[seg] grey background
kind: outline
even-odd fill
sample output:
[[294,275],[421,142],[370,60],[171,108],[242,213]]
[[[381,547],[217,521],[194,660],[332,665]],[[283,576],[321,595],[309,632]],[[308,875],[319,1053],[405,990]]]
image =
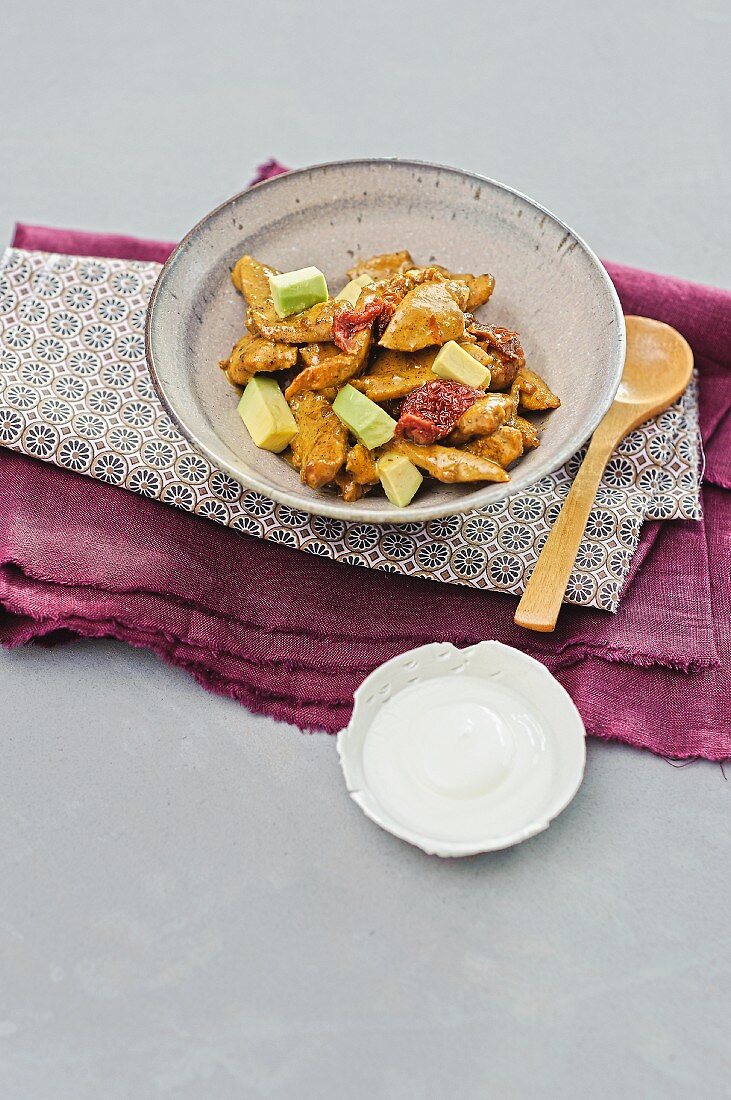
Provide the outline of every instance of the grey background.
[[[591,741],[586,782],[571,807],[548,832],[507,853],[458,862],[432,860],[378,830],[346,799],[332,739],[281,726],[200,690],[185,674],[142,652],[105,642],[0,654],[0,1096],[5,1100],[120,1100],[128,1098],[274,1098],[719,1097],[731,1095],[729,822],[731,789],[718,766],[702,763],[680,769],[642,752]],[[410,156],[456,164],[496,177],[536,197],[579,231],[604,257],[729,286],[729,6],[726,0],[532,3],[293,3],[49,3],[4,1],[0,42],[3,170],[0,174],[0,232],[8,239],[14,219],[175,239],[213,205],[241,188],[255,163],[271,153],[292,164],[368,154]]]

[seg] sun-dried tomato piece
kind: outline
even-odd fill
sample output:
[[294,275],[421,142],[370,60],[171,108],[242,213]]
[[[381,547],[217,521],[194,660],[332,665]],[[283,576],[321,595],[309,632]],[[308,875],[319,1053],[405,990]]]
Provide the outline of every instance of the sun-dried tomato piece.
[[375,323],[375,327],[378,340],[382,337],[396,309],[396,304],[387,297],[381,299],[381,309]]
[[339,312],[333,323],[333,341],[343,352],[350,353],[354,350],[352,342],[355,335],[359,332],[371,326],[375,322],[383,322],[385,316],[385,326],[393,313],[394,307],[382,298],[375,298],[360,309],[352,308],[346,308]]
[[525,362],[525,356],[518,333],[508,329],[488,324],[484,324],[473,319],[468,326],[469,332],[479,340],[484,340],[510,359],[516,361],[522,366]]
[[432,444],[449,434],[465,411],[473,405],[478,398],[484,397],[484,392],[450,380],[435,380],[424,384],[405,398],[401,408],[401,413],[395,430],[397,435],[408,438],[419,444]]

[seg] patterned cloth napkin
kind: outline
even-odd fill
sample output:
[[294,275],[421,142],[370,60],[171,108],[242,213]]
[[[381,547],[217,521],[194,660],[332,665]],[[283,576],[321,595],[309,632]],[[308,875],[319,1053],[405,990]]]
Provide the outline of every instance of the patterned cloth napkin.
[[[565,608],[554,635],[535,635],[518,629],[512,620],[514,601],[499,594],[350,566],[246,535],[113,485],[0,448],[0,643],[13,647],[36,639],[49,643],[80,637],[114,637],[149,649],[193,674],[206,688],[236,698],[251,708],[311,729],[338,730],[348,719],[354,689],[377,663],[424,641],[448,640],[462,646],[489,637],[520,647],[545,663],[571,693],[591,733],[671,756],[722,759],[731,753],[731,585],[731,293],[612,265],[608,266],[626,312],[653,316],[678,328],[691,344],[699,371],[699,417],[706,458],[701,521],[645,522],[616,616],[588,608]],[[13,244],[24,250],[164,261],[170,244],[20,226]]]
[[[0,443],[23,453],[137,492],[249,534],[349,564],[514,594],[521,593],[585,452],[526,492],[482,509],[429,522],[382,526],[308,515],[248,491],[201,456],[175,428],[154,391],[145,361],[144,331],[146,306],[161,265],[150,261],[93,258],[11,248],[0,262]],[[696,519],[700,518],[697,386],[695,380],[674,407],[630,434],[608,464],[567,589],[566,601],[616,611],[644,519]]]

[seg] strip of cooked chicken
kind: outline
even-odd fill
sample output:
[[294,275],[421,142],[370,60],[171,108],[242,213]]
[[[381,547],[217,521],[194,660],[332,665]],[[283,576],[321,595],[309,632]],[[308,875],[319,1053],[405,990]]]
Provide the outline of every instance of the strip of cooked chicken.
[[344,465],[348,446],[347,430],[334,412],[329,401],[319,393],[309,391],[295,397],[290,404],[299,431],[290,444],[294,464],[300,471],[301,480],[315,490],[331,482]]
[[330,299],[324,302],[319,303],[300,313],[284,319],[278,319],[272,323],[266,323],[259,326],[260,334],[272,340],[289,344],[301,344],[327,342],[331,340],[333,322],[338,313],[349,308],[348,303],[341,300]]
[[[371,330],[367,329],[359,332],[354,336],[350,346],[354,349],[351,353],[342,352],[333,345],[324,345],[317,355],[312,356],[310,364],[296,376],[285,391],[285,395],[288,400],[300,393],[310,390],[320,391],[343,385],[360,372],[367,360],[372,340]],[[334,354],[324,350],[334,348]]]
[[354,266],[347,272],[348,278],[352,280],[362,275],[368,275],[375,280],[385,279],[414,267],[414,262],[410,254],[406,249],[398,252],[380,254],[356,262]]
[[466,450],[485,459],[490,460],[505,469],[513,462],[523,454],[524,447],[521,433],[519,428],[504,424],[491,435],[474,439],[466,445]]
[[393,315],[380,341],[380,346],[407,352],[414,352],[430,346],[440,346],[451,340],[460,340],[465,331],[465,317],[458,300],[459,291],[455,288],[467,289],[464,283],[425,283],[416,287],[405,296]]
[[356,443],[349,451],[346,462],[346,470],[359,485],[372,485],[378,482],[379,477],[373,452],[360,443]]
[[519,369],[511,389],[511,394],[518,396],[518,404],[520,408],[530,411],[539,411],[558,408],[562,404],[541,376],[523,366]]
[[484,398],[480,398],[469,408],[461,416],[448,438],[449,444],[457,446],[463,444],[475,436],[489,436],[514,415],[514,406],[512,398],[508,395],[498,394],[488,394]]
[[243,296],[247,304],[246,324],[250,332],[259,333],[262,327],[276,323],[278,319],[272,300],[269,276],[280,274],[276,269],[263,264],[250,255],[244,255],[237,262],[231,274],[232,283]]
[[517,415],[514,419],[514,426],[518,428],[521,434],[524,451],[536,448],[540,445],[540,435],[535,425],[526,419]]
[[221,368],[226,371],[229,381],[237,385],[245,385],[255,373],[270,372],[289,369],[295,366],[297,359],[297,350],[295,346],[272,342],[260,336],[247,334],[238,341],[234,346],[228,359],[220,362]]
[[403,439],[395,439],[385,446],[384,453],[402,454],[417,466],[427,471],[431,476],[444,483],[457,483],[478,481],[499,482],[506,482],[510,480],[508,474],[496,463],[467,451],[448,446],[432,445],[419,445]]
[[436,353],[435,347],[410,354],[389,349],[377,349],[367,373],[353,381],[352,385],[374,401],[378,403],[403,397],[435,377],[431,369]]
[[495,278],[490,274],[477,275],[466,273],[454,273],[439,265],[434,265],[449,279],[465,283],[469,289],[469,296],[465,308],[471,312],[488,301],[495,287]]

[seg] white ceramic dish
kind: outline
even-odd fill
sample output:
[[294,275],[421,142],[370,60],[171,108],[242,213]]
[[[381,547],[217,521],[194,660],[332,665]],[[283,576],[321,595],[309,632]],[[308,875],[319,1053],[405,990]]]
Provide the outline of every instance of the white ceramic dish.
[[337,745],[348,791],[363,812],[382,828],[430,853],[451,858],[506,848],[543,831],[573,798],[582,780],[585,763],[585,730],[581,717],[567,692],[542,664],[518,650],[493,640],[460,650],[449,643],[433,643],[405,653],[374,670],[357,690],[351,722],[338,736]]
[[[239,194],[209,214],[185,237],[164,266],[150,300],[146,336],[148,362],[158,393],[185,436],[217,465],[246,486],[293,508],[346,520],[385,523],[423,521],[488,505],[522,490],[563,465],[589,438],[616,394],[624,362],[625,338],[622,312],[614,287],[597,257],[575,233],[540,205],[502,184],[452,168],[402,161],[363,160],[322,165],[281,176]],[[283,457],[255,448],[237,413],[237,394],[217,365],[244,332],[245,308],[229,277],[235,261],[246,251],[284,271],[314,264],[325,272],[330,287],[341,287],[354,258],[407,247],[419,264],[435,259],[459,271],[491,271],[497,278],[495,293],[479,315],[520,332],[529,366],[545,377],[563,405],[546,417],[542,443],[513,467],[510,483],[446,485],[430,480],[406,509],[395,508],[381,492],[373,492],[356,503],[347,503],[333,493],[309,489]]]

